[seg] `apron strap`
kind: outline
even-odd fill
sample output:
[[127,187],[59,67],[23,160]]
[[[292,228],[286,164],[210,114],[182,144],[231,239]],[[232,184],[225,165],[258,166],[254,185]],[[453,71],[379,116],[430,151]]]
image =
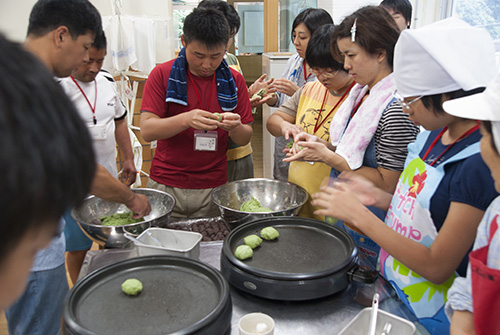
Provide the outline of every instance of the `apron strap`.
[[498,215],[496,215],[492,222],[490,226],[490,232],[489,234],[488,245],[492,244],[491,243],[491,241],[498,228],[498,222],[497,224]]

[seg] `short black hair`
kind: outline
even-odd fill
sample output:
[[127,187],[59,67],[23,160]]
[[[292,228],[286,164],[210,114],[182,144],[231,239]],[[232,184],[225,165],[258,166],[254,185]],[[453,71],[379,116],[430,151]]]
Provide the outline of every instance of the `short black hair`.
[[380,6],[391,9],[396,12],[398,12],[402,14],[408,24],[408,28],[410,27],[412,14],[412,6],[409,0],[383,0],[380,4]]
[[92,46],[93,47],[99,50],[108,48],[107,47],[107,40],[104,31],[99,32],[101,33],[97,33],[93,43]]
[[442,106],[444,96],[451,100],[476,94],[483,92],[485,89],[485,87],[481,87],[466,91],[461,89],[450,92],[431,95],[421,97],[422,102],[425,107],[430,110],[433,110],[435,114],[446,113]]
[[233,36],[237,34],[239,30],[241,24],[239,15],[233,6],[226,1],[220,0],[203,0],[199,3],[198,8],[211,8],[216,9],[222,12],[226,18],[228,22],[230,29],[230,36]]
[[315,31],[308,43],[305,56],[305,60],[309,67],[314,68],[318,68],[347,71],[343,68],[343,64],[334,59],[330,51],[330,42],[334,26],[333,24],[328,24],[320,27]]
[[203,44],[208,48],[215,48],[228,43],[230,35],[229,25],[224,15],[218,10],[211,8],[195,8],[185,19],[183,29],[183,34],[185,43],[188,44],[193,41],[197,41]]
[[90,135],[74,106],[62,89],[55,81],[52,74],[38,59],[19,44],[11,42],[0,36],[0,70],[3,79],[0,83],[0,166],[3,174],[2,189],[0,196],[0,263],[27,233],[39,229],[57,229],[57,224],[65,209],[80,204],[89,191],[96,167]]
[[294,31],[297,26],[302,23],[306,26],[310,33],[312,35],[316,29],[323,25],[328,24],[334,24],[333,20],[330,14],[326,10],[319,8],[320,9],[312,8],[307,8],[299,13],[295,18],[292,25],[291,39],[294,40]]
[[46,34],[60,26],[66,26],[73,39],[75,39],[90,32],[96,34],[102,30],[102,26],[101,17],[97,9],[87,0],[40,0],[35,3],[32,9],[29,19],[28,31],[27,34],[32,35],[36,37],[40,37]]
[[480,121],[480,123],[483,127],[483,129],[491,135],[490,140],[491,141],[490,143],[495,152],[500,155],[500,153],[497,147],[496,146],[494,136],[492,130],[492,126],[493,128],[492,122],[488,120],[489,121]]

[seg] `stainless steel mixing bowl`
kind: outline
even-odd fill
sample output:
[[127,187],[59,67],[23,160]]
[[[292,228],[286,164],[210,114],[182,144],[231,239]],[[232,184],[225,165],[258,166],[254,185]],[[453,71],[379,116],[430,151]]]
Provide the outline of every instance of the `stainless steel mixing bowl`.
[[[278,180],[263,178],[252,178],[250,179],[240,180],[228,183],[214,189],[212,193],[212,200],[219,208],[222,218],[233,228],[239,224],[266,217],[275,216],[290,216],[297,215],[301,207],[307,200],[308,196],[306,191],[301,187],[292,183]],[[261,206],[269,208],[273,212],[262,212],[258,213],[241,211],[240,208],[243,202],[249,201],[253,197],[260,201]]]
[[173,208],[175,204],[175,199],[169,194],[165,192],[153,189],[141,188],[131,190],[137,193],[145,195],[148,199],[152,209],[149,215],[144,217],[144,221],[128,225],[114,226],[102,226],[100,219],[116,213],[131,212],[124,204],[110,202],[102,199],[95,196],[91,196],[84,200],[82,205],[72,210],[71,214],[86,235],[92,240],[102,246],[109,248],[123,248],[132,243],[124,236],[125,232],[136,236],[140,234],[149,227],[161,227],[166,228],[168,222]]

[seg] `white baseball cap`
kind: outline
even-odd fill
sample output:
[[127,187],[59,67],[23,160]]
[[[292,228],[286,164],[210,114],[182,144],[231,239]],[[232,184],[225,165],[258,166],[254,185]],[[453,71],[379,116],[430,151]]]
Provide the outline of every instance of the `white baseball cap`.
[[494,41],[485,29],[472,27],[464,21],[454,18],[450,18],[413,30],[404,30],[401,34],[395,47],[394,58],[394,78],[399,95],[404,97],[423,96],[450,92],[461,89],[466,91],[485,86],[493,79],[496,72]]
[[443,108],[448,114],[463,118],[486,121],[492,121],[492,132],[495,145],[500,151],[500,73],[498,73],[494,79],[486,88],[484,92],[468,96],[447,101],[443,103]]
[[500,121],[500,72],[486,88],[484,92],[468,96],[447,101],[443,103],[443,108],[447,113],[458,117],[477,120],[492,121]]

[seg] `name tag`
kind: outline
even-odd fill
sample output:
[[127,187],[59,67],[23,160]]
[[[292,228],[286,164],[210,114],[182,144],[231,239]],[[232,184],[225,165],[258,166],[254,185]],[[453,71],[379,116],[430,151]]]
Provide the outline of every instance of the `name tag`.
[[194,150],[197,151],[216,151],[217,149],[217,145],[218,133],[215,131],[207,131],[197,130],[194,134],[195,139],[194,144]]
[[106,128],[104,125],[94,125],[88,128],[90,133],[93,140],[105,140],[107,139],[107,135]]

